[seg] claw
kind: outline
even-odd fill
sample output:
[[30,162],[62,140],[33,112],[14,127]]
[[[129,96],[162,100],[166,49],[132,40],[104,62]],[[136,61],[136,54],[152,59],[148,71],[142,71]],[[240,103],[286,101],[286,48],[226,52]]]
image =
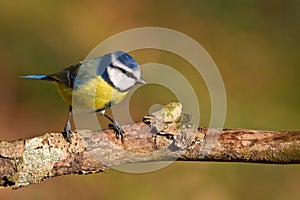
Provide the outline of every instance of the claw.
[[116,120],[115,121],[114,119],[112,124],[109,124],[109,127],[114,129],[116,133],[116,137],[118,140],[120,135],[121,137],[121,142],[124,143],[124,136],[125,132],[124,131]]
[[102,115],[112,122],[113,123],[109,124],[109,127],[114,129],[116,133],[116,137],[118,140],[120,135],[121,137],[121,142],[124,143],[124,134],[125,134],[124,130],[123,130],[118,122],[109,116],[105,114],[105,110],[102,110],[100,111],[101,115]]
[[63,136],[67,142],[72,143],[72,138],[71,140],[72,136],[72,131],[71,130],[67,131],[66,130],[63,132],[62,133]]

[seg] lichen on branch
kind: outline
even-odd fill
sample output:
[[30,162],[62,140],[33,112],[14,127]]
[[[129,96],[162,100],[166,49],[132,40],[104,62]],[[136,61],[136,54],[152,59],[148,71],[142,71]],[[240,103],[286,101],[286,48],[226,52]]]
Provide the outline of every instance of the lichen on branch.
[[87,130],[77,130],[72,136],[71,144],[65,140],[61,133],[47,133],[40,136],[24,140],[8,141],[0,141],[0,188],[11,186],[17,188],[39,182],[52,177],[70,174],[88,174],[106,171],[112,167],[127,163],[134,163],[178,160],[236,162],[279,164],[300,164],[300,131],[274,131],[258,130],[201,128],[182,119],[183,114],[179,103],[172,103],[144,117],[144,122],[138,122],[122,126],[126,133],[124,143],[115,138],[115,131],[108,129],[94,132]]

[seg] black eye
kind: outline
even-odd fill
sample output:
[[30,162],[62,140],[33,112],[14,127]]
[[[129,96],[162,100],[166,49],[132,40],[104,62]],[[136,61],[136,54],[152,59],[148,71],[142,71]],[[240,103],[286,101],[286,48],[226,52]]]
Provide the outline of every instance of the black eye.
[[110,66],[113,68],[115,68],[122,72],[122,73],[127,74],[128,72],[124,69],[115,65],[114,66],[111,62]]
[[132,74],[124,69],[119,67],[116,68],[119,70],[124,74],[130,77]]
[[131,79],[137,80],[137,78],[133,75],[134,74],[130,72],[125,70],[125,69],[122,68],[111,64],[111,67],[116,68],[128,77],[133,78]]
[[122,68],[118,68],[121,72],[127,75],[128,73],[128,71],[127,71]]

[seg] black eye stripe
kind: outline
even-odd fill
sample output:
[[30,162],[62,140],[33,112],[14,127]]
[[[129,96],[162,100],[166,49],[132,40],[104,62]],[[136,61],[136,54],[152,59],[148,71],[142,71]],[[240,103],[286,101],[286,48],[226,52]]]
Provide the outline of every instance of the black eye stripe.
[[134,74],[128,71],[127,71],[124,69],[120,67],[116,66],[112,64],[110,66],[119,70],[124,74],[130,78],[134,79],[136,82],[137,79],[134,75]]
[[121,72],[125,74],[128,73],[125,69],[118,67],[114,67],[120,70]]

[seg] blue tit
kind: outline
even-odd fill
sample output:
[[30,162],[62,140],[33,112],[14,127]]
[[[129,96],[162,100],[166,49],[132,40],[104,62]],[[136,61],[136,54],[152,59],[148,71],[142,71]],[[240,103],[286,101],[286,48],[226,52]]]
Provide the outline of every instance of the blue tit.
[[141,77],[141,71],[137,62],[127,53],[120,51],[116,51],[100,57],[84,60],[67,68],[55,73],[47,75],[31,75],[21,76],[21,78],[33,79],[49,81],[56,85],[59,93],[64,101],[69,105],[69,111],[67,120],[63,134],[67,141],[71,142],[72,131],[71,130],[70,119],[72,111],[72,101],[76,101],[75,105],[83,108],[84,109],[99,112],[109,120],[112,122],[112,125],[116,132],[116,137],[121,136],[122,143],[124,140],[124,132],[118,122],[109,116],[105,114],[105,109],[121,102],[131,88],[138,83],[145,84],[145,82]]

